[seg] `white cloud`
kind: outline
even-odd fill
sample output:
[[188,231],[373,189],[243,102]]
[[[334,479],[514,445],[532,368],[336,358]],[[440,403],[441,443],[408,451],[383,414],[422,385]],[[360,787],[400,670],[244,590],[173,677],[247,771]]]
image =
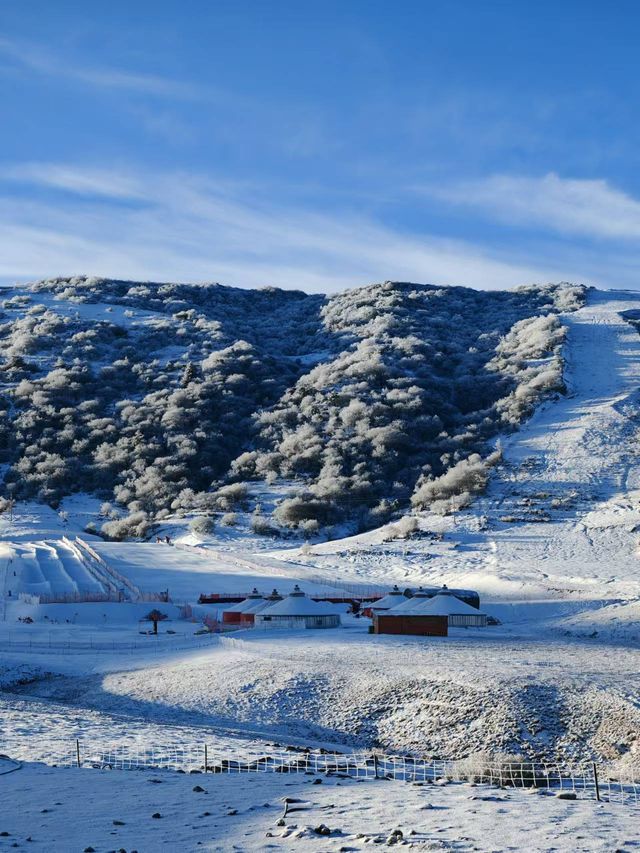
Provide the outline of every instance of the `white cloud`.
[[605,239],[637,239],[640,235],[640,202],[622,191],[611,186],[605,180],[566,179],[551,173],[539,178],[508,175],[497,175],[481,180],[456,183],[448,186],[428,186],[419,189],[432,197],[459,206],[481,210],[500,221],[512,224],[541,226],[543,230],[569,235],[580,235]]
[[[0,198],[0,276],[20,279],[81,272],[114,277],[169,280],[215,280],[243,286],[273,285],[328,292],[384,279],[460,284],[482,288],[511,287],[523,282],[567,277],[567,271],[548,263],[532,264],[459,241],[400,233],[372,220],[344,215],[319,215],[302,208],[282,208],[260,200],[259,194],[192,175],[142,175],[40,163],[4,169],[0,177],[32,183],[32,194],[27,198],[12,194]],[[41,187],[66,190],[56,198],[38,193]]]
[[60,59],[45,50],[41,46],[0,37],[0,53],[14,63],[35,73],[64,78],[94,87],[117,90],[181,100],[199,100],[208,96],[194,85],[156,75],[131,72],[115,68],[100,68],[77,65],[67,59]]
[[35,163],[29,163],[0,168],[0,180],[22,182],[45,186],[82,195],[99,196],[132,200],[141,197],[142,188],[134,178],[103,169],[78,169],[64,165]]

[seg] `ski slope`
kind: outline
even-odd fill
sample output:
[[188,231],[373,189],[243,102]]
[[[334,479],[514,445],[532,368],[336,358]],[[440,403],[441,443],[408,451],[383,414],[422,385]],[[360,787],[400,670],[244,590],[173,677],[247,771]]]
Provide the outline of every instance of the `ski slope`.
[[59,597],[105,592],[105,587],[74,550],[62,540],[45,540],[28,543],[0,542],[0,561],[2,565],[3,594],[5,598],[17,598],[20,594]]

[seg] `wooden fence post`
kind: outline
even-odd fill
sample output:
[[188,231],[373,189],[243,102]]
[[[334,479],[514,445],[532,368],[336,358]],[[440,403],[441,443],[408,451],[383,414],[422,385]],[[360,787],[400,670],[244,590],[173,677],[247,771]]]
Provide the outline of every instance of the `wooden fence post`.
[[79,740],[77,738],[76,740],[76,751],[77,767],[79,768],[81,767],[80,748]]
[[208,768],[208,748],[206,742],[204,745],[204,772],[206,775]]
[[598,775],[596,762],[593,762],[593,769],[597,801],[601,802]]
[[375,779],[379,779],[378,758],[377,754],[374,754],[373,758],[374,760]]

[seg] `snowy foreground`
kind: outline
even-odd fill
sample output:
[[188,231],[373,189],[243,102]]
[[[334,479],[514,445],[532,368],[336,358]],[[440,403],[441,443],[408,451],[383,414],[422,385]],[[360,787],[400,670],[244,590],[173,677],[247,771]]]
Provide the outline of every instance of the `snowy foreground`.
[[[640,847],[637,810],[585,800],[566,801],[537,791],[503,790],[465,784],[415,785],[401,782],[322,779],[322,784],[313,784],[317,777],[282,778],[269,774],[232,776],[64,769],[25,764],[23,768],[0,778],[1,810],[0,814],[0,851],[16,847],[37,851],[136,851],[221,851],[346,851],[368,850],[395,837],[397,846],[420,850],[495,851],[633,851]],[[293,810],[283,820],[285,798],[303,801],[289,805]],[[324,825],[332,834],[323,836],[314,831]]]

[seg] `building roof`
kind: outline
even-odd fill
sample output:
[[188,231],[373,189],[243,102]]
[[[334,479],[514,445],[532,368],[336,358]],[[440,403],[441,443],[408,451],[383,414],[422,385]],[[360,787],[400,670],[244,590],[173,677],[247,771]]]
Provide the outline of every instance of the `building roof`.
[[256,614],[272,606],[277,602],[281,601],[284,598],[274,589],[272,593],[259,601],[258,601],[251,605],[249,609],[243,610],[242,613],[251,613]]
[[240,611],[243,614],[255,613],[271,605],[272,603],[261,597],[260,599],[247,598],[243,603],[242,601]]
[[399,604],[405,599],[404,593],[395,585],[392,590],[392,591],[379,600],[373,602],[370,606],[370,610],[386,610]]
[[333,605],[328,602],[317,602],[307,597],[305,593],[301,591],[298,585],[296,585],[293,592],[280,601],[277,602],[261,611],[262,616],[290,617],[295,616],[314,616],[339,615],[339,610]]
[[387,610],[389,614],[393,615],[397,614],[408,613],[413,610],[419,605],[427,601],[434,595],[434,591],[430,589],[424,589],[421,587],[409,598],[403,597],[398,603]]
[[242,601],[229,606],[223,609],[223,612],[228,613],[242,613],[249,612],[252,606],[264,601],[264,597],[258,591],[255,587],[254,588],[248,597]]
[[483,613],[465,602],[459,599],[445,586],[439,591],[437,595],[425,600],[421,600],[410,613],[417,615],[466,615],[483,616]]

